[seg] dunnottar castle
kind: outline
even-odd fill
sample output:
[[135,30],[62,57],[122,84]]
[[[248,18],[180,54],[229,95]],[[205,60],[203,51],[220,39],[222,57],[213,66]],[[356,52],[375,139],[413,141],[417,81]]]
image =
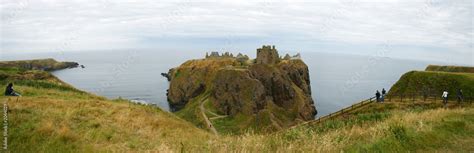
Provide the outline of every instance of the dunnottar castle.
[[[257,56],[254,62],[252,63],[257,64],[276,64],[278,63],[282,60],[290,60],[301,59],[301,55],[299,53],[293,56],[291,56],[287,54],[283,57],[280,57],[278,52],[274,45],[273,46],[267,45],[263,45],[262,48],[258,48],[257,51]],[[206,59],[211,58],[235,58],[239,61],[241,62],[245,62],[249,60],[249,56],[238,53],[238,55],[234,57],[235,56],[231,53],[227,52],[220,54],[218,53],[220,52],[211,52],[211,54],[207,53],[206,54]]]

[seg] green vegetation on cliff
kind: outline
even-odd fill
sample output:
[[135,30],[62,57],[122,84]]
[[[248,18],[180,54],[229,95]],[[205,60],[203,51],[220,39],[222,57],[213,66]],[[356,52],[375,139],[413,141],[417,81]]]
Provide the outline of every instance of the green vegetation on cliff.
[[[189,121],[200,127],[210,129],[216,128],[220,132],[226,134],[241,134],[248,131],[261,132],[267,132],[276,131],[296,124],[305,121],[314,119],[316,112],[312,98],[310,84],[308,68],[306,64],[300,59],[279,59],[278,53],[274,47],[265,46],[257,51],[257,60],[251,60],[240,54],[238,55],[245,58],[233,58],[232,54],[226,53],[221,56],[214,52],[205,59],[194,60],[190,60],[175,68],[171,69],[168,75],[170,80],[170,86],[168,94],[169,103],[172,107],[178,110],[176,114],[184,119]],[[204,105],[204,110],[198,107]],[[205,123],[209,119],[211,124]]]
[[31,70],[40,70],[51,71],[64,69],[69,68],[73,68],[79,66],[79,64],[75,62],[59,62],[53,59],[49,58],[47,59],[28,60],[16,61],[1,61],[0,64],[0,68],[5,69],[10,69]]
[[401,95],[410,96],[412,95],[421,96],[425,95],[430,96],[437,96],[441,97],[442,91],[447,90],[450,94],[449,98],[454,100],[459,89],[462,89],[465,97],[474,97],[474,73],[447,72],[437,71],[412,71],[403,75],[392,87],[389,92],[389,95],[397,96]]
[[468,73],[474,73],[474,67],[460,66],[444,66],[434,65],[430,65],[424,70],[427,71],[436,71],[447,72],[451,72]]

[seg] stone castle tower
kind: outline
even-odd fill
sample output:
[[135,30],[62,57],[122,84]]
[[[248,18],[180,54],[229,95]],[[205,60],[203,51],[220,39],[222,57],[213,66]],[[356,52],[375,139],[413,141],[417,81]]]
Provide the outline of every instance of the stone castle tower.
[[257,49],[257,53],[256,64],[275,64],[280,62],[280,60],[278,52],[275,48],[275,46],[269,46],[271,45],[265,46],[265,45],[261,48]]

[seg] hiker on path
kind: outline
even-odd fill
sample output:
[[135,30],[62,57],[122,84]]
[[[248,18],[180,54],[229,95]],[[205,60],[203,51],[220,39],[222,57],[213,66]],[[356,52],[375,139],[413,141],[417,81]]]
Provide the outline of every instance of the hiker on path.
[[445,108],[447,105],[448,99],[448,95],[449,93],[445,90],[442,95],[443,101]]
[[13,88],[13,83],[9,83],[6,88],[5,92],[5,96],[21,96],[20,94],[16,92]]
[[376,101],[379,102],[380,102],[380,99],[381,95],[379,91],[377,89],[375,96],[376,94]]
[[386,93],[386,91],[383,87],[382,92],[382,99],[381,97],[382,102],[384,102]]
[[464,99],[462,89],[459,89],[457,94],[458,102],[459,103],[463,102]]

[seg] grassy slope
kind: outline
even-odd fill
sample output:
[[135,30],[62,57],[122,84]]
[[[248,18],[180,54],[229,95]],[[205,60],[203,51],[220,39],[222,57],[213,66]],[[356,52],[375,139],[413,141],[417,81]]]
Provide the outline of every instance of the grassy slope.
[[385,107],[379,105],[394,105],[393,104],[374,104],[369,107],[374,107],[373,111],[369,111],[352,114],[348,117],[326,122],[318,125],[308,125],[269,135],[260,135],[248,134],[240,136],[236,139],[233,137],[228,137],[216,143],[214,150],[225,151],[230,150],[260,152],[273,151],[288,152],[338,152],[342,151],[351,152],[382,152],[433,151],[470,151],[474,150],[471,144],[474,142],[474,114],[472,105],[467,105],[462,108],[443,109],[438,107],[434,109],[429,106],[423,107],[418,105],[414,106],[405,106],[403,110],[398,109],[396,104],[392,109],[381,112],[376,108]]
[[441,96],[443,90],[447,89],[450,94],[450,99],[455,99],[458,89],[463,89],[464,97],[473,97],[474,89],[474,73],[458,73],[444,72],[422,71],[412,71],[403,75],[400,79],[389,91],[389,95],[397,95],[403,94],[408,96],[413,94],[417,95],[421,95],[425,93],[429,95],[437,95]]
[[[13,152],[67,152],[71,151],[80,152],[126,150],[178,150],[183,147],[196,148],[205,145],[206,140],[211,140],[213,137],[205,131],[201,130],[169,113],[165,112],[158,108],[129,103],[123,100],[110,100],[80,91],[69,86],[52,77],[38,80],[13,80],[9,78],[2,80],[0,85],[4,87],[7,82],[15,82],[15,89],[25,95],[16,102],[16,97],[1,97],[2,104],[7,99],[12,99],[8,102],[9,108],[9,149]],[[16,75],[17,71],[1,71],[5,74]],[[30,73],[44,73],[40,71],[24,71]]]
[[[82,152],[122,150],[134,151],[147,150],[178,151],[182,149],[189,151],[208,151],[217,152],[240,151],[265,152],[272,151],[288,152],[303,151],[311,152],[322,151],[374,152],[378,151],[393,152],[420,151],[452,151],[457,152],[474,150],[471,144],[474,142],[474,109],[471,104],[466,104],[462,107],[453,106],[449,109],[439,108],[440,104],[406,103],[399,103],[371,104],[368,108],[354,112],[347,116],[317,125],[308,125],[272,134],[256,134],[248,133],[238,136],[224,136],[216,138],[171,114],[152,107],[132,104],[122,100],[109,100],[77,90],[51,77],[47,77],[39,80],[31,77],[28,84],[20,84],[14,87],[25,95],[17,102],[9,101],[9,147],[12,152]],[[15,75],[21,72],[15,71],[0,71],[3,73]],[[8,78],[0,83],[3,86],[12,79]],[[38,71],[34,72],[23,73],[43,73]],[[2,101],[8,97],[1,97]]]

